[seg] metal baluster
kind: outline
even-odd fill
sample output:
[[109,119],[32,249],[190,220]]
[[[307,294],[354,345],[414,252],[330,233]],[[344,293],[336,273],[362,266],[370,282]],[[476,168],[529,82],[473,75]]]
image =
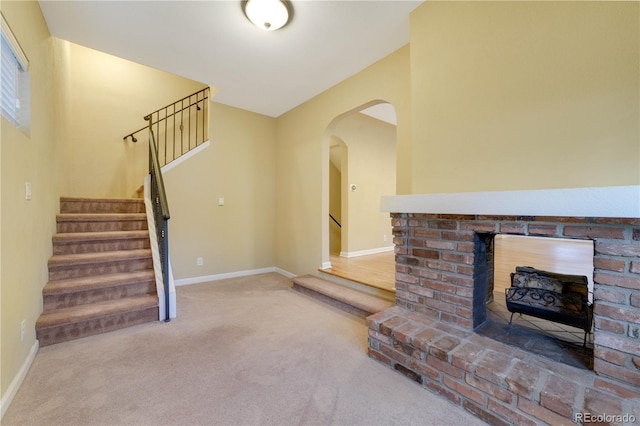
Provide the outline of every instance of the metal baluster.
[[173,105],[174,109],[173,119],[172,134],[172,142],[174,151],[175,151],[176,135],[176,121],[175,104]]
[[188,118],[189,124],[188,129],[188,145],[190,151],[191,149],[191,114],[192,109],[191,100],[191,95],[189,98],[189,111]]
[[196,148],[198,145],[198,113],[200,109],[199,102],[199,95],[196,95],[196,102],[195,123],[195,142]]

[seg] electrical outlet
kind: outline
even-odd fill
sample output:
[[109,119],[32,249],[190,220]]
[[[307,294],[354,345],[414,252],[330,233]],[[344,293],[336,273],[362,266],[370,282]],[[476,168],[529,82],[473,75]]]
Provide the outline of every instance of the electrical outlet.
[[387,234],[383,235],[383,242],[386,242],[387,240],[387,235],[385,235]]
[[203,266],[203,259],[202,257],[198,257],[196,260],[197,266]]
[[20,338],[21,342],[25,340],[24,339],[26,328],[26,320],[22,320],[21,324],[20,333]]

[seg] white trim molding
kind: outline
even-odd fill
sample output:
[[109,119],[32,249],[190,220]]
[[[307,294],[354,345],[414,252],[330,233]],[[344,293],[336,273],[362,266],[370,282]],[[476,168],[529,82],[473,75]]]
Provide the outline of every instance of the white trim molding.
[[0,401],[0,419],[2,419],[13,399],[17,393],[34,361],[39,349],[39,341],[35,340],[27,356],[17,374],[14,378]]
[[458,193],[384,196],[381,199],[381,211],[392,213],[468,214],[533,216],[597,217],[640,218],[640,185],[626,186],[535,190]]
[[275,270],[275,272],[288,278],[291,279],[297,276],[297,275],[285,270],[276,267]]
[[[178,279],[174,281],[176,286],[181,286],[201,283],[222,280],[224,279],[241,277],[255,275],[272,272],[277,272],[287,276],[283,271],[275,267],[269,267],[265,268],[232,272],[212,275],[195,277],[191,278]],[[296,275],[291,275],[292,277]]]
[[350,258],[369,255],[383,253],[387,252],[394,251],[394,246],[389,246],[373,249],[364,250],[352,252],[340,252],[340,257]]
[[176,167],[207,148],[211,145],[210,140],[207,140],[201,144],[182,155],[176,159],[165,165],[161,167],[162,173],[165,173]]
[[320,268],[320,269],[324,270],[327,269],[331,269],[332,265],[330,261],[326,261],[328,262],[323,262]]

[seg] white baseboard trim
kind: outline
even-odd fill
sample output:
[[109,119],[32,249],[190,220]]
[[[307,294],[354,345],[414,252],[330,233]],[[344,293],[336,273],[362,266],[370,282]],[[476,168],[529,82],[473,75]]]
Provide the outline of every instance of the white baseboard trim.
[[352,252],[340,252],[340,257],[345,257],[347,258],[363,256],[381,253],[387,252],[394,251],[395,246],[390,246],[386,247],[365,250]]
[[28,355],[19,370],[18,373],[11,382],[4,396],[0,400],[0,419],[3,417],[8,408],[23,382],[36,356],[39,349],[39,341],[35,340],[30,350]]
[[327,269],[331,269],[332,265],[330,261],[326,262],[323,262],[320,268],[320,269],[324,270]]
[[290,279],[296,277],[297,275],[277,267],[275,268],[275,272],[276,272]]
[[215,281],[224,279],[241,277],[255,275],[272,272],[277,272],[282,274],[286,276],[286,272],[278,269],[280,268],[272,267],[258,269],[248,270],[226,273],[204,276],[195,277],[191,278],[181,279],[174,280],[175,286],[181,286],[201,283],[206,282]]

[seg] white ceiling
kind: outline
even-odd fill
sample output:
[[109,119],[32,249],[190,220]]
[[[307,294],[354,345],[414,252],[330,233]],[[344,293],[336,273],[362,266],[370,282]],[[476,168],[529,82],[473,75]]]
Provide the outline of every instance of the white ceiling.
[[194,1],[75,1],[39,0],[40,5],[52,35],[88,47],[201,82],[220,89],[214,98],[217,102],[275,117],[280,115],[376,62],[409,42],[409,13],[423,1],[386,0],[368,1],[292,0],[294,15],[292,22],[280,31],[267,32],[254,27],[243,14],[240,0]]

